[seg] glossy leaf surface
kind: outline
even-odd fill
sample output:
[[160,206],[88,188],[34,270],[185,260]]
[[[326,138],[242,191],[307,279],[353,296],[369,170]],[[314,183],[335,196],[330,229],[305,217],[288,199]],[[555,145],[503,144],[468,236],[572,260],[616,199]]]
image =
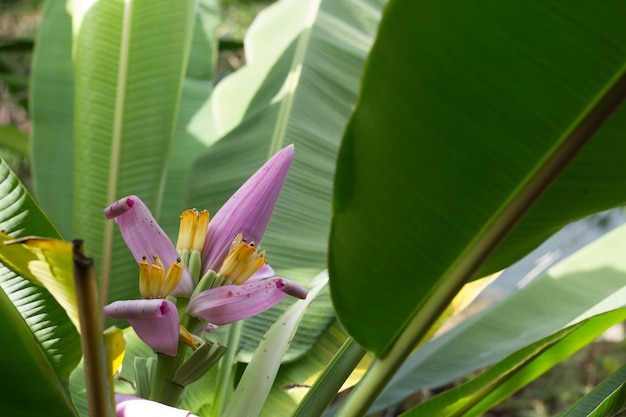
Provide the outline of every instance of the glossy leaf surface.
[[391,1],[385,12],[377,41],[369,58],[359,103],[345,135],[338,163],[330,257],[331,291],[339,318],[356,340],[381,357],[400,335],[402,339],[393,359],[399,364],[466,280],[497,271],[515,261],[568,222],[626,201],[623,140],[626,123],[626,108],[617,109],[626,93],[626,29],[618,17],[625,12],[624,5],[566,4],[555,1],[528,6],[519,3],[414,1]]

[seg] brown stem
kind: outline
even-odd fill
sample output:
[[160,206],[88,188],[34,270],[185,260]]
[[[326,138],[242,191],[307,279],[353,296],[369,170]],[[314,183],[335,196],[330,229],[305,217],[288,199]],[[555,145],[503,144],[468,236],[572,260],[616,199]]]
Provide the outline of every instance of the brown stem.
[[90,417],[110,417],[114,416],[112,392],[109,382],[105,348],[103,336],[103,329],[104,325],[99,302],[97,283],[93,259],[85,256],[82,240],[73,240],[73,251],[74,276],[81,333],[81,342],[83,353],[84,367],[89,413]]

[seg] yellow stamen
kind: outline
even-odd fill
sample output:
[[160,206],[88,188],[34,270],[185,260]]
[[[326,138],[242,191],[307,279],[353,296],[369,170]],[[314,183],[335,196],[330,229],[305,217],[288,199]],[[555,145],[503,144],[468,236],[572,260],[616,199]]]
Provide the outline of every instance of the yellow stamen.
[[164,280],[164,275],[163,268],[159,265],[157,263],[158,258],[155,257],[155,262],[151,265],[150,274],[150,298],[160,298],[159,295],[160,291],[163,286]]
[[178,238],[176,248],[179,253],[181,253],[183,249],[190,249],[194,238],[194,233],[197,225],[198,219],[198,215],[197,211],[193,209],[189,209],[182,213],[180,217],[181,221],[180,222]]
[[183,268],[178,258],[177,262],[171,264],[167,272],[163,285],[160,292],[160,296],[164,298],[168,295],[170,295],[179,283],[182,277],[183,273]]
[[181,325],[180,327],[179,340],[180,342],[185,344],[191,347],[194,351],[197,349],[197,345],[192,334],[185,328]]
[[150,298],[150,287],[151,282],[150,278],[151,274],[150,269],[150,265],[146,262],[144,256],[144,260],[138,263],[139,265],[139,275],[140,289],[140,293],[143,298]]
[[204,210],[199,212],[197,222],[193,239],[192,250],[200,252],[202,251],[207,234],[209,225],[209,211]]
[[180,219],[179,233],[176,248],[179,253],[183,253],[184,250],[194,250],[200,252],[204,244],[209,224],[209,214],[206,210],[199,212],[194,209],[189,209],[181,214]]
[[152,265],[148,264],[145,259],[138,263],[140,271],[139,270],[140,292],[142,297],[146,299],[159,299],[167,297],[176,288],[182,277],[184,270],[179,259],[170,265],[166,275],[163,271],[163,265],[159,258],[155,256]]
[[231,245],[231,250],[227,256],[219,272],[219,274],[235,284],[240,285],[244,283],[260,268],[267,263],[264,257],[265,252],[259,253],[253,245],[243,241],[241,233],[233,241]]

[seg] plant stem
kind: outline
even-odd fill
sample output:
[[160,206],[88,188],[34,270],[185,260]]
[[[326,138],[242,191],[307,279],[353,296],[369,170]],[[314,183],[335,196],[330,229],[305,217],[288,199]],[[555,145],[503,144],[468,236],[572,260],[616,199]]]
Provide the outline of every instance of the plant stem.
[[158,359],[155,372],[152,381],[151,387],[150,400],[161,402],[161,403],[176,407],[178,404],[184,391],[184,387],[172,382],[173,377],[176,371],[183,361],[185,354],[185,345],[179,344],[178,355],[173,357],[162,353],[157,353]]
[[74,275],[77,303],[81,332],[81,343],[83,352],[86,388],[87,392],[89,415],[93,417],[110,417],[114,415],[114,401],[112,388],[109,382],[109,378],[103,334],[104,323],[100,305],[93,259],[85,257],[82,240],[73,240],[73,252]]
[[352,338],[348,338],[338,351],[300,403],[292,417],[319,417],[337,394],[345,381],[350,375],[365,355],[367,351],[355,342]]

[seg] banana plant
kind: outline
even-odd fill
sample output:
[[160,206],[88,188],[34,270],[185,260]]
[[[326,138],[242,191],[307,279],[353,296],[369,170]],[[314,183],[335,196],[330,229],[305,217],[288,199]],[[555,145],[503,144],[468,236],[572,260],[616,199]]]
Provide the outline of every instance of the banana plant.
[[[24,342],[5,358],[6,367],[28,362],[30,374],[44,373],[40,404],[27,404],[35,410],[53,409],[60,415],[86,415],[88,407],[83,376],[91,372],[78,362],[76,317],[66,262],[28,235],[68,240],[80,237],[98,269],[101,302],[108,316],[132,321],[124,333],[129,347],[116,383],[118,415],[154,408],[204,416],[264,415],[318,416],[324,413],[342,417],[373,414],[401,401],[421,387],[437,387],[493,364],[489,371],[408,411],[406,415],[479,415],[625,317],[624,304],[611,295],[624,289],[620,230],[550,270],[532,285],[438,337],[432,336],[467,283],[508,267],[568,223],[626,202],[623,142],[626,88],[626,30],[621,21],[624,5],[550,2],[527,4],[392,0],[281,0],[261,12],[244,39],[247,65],[216,84],[218,5],[216,1],[47,1],[36,45],[31,84],[32,148],[36,204],[7,170],[2,176],[9,182],[0,219],[5,225],[0,258],[7,271],[1,304],[10,337]],[[236,204],[226,201],[252,174],[283,147],[295,153],[279,199],[261,244],[275,273],[294,281],[263,281],[292,289],[310,287],[307,300],[284,300],[269,311],[197,340],[194,333],[200,318],[223,324],[206,295],[259,286],[210,276],[210,282],[175,266],[165,275],[180,302],[144,283],[159,277],[159,268],[176,265],[176,250],[190,272],[193,258],[174,248],[178,215],[187,208],[208,209],[220,228]],[[606,417],[622,409],[620,371],[565,412]],[[180,354],[171,320],[167,337],[137,319],[146,294],[182,317],[181,336],[195,353]],[[153,265],[141,260],[136,240],[125,226],[133,212],[153,226],[136,235],[155,248]],[[9,415],[19,415],[30,394],[17,388],[1,400]],[[36,317],[12,284],[14,279],[42,300],[46,314]],[[36,336],[44,323],[65,343],[59,347]],[[217,366],[207,338],[231,347]],[[339,390],[357,383],[342,404],[326,408]],[[185,395],[167,392],[179,377],[190,383]],[[264,261],[251,242],[240,240],[256,264]],[[137,261],[144,272],[141,291]],[[327,268],[330,293],[324,289]]]

